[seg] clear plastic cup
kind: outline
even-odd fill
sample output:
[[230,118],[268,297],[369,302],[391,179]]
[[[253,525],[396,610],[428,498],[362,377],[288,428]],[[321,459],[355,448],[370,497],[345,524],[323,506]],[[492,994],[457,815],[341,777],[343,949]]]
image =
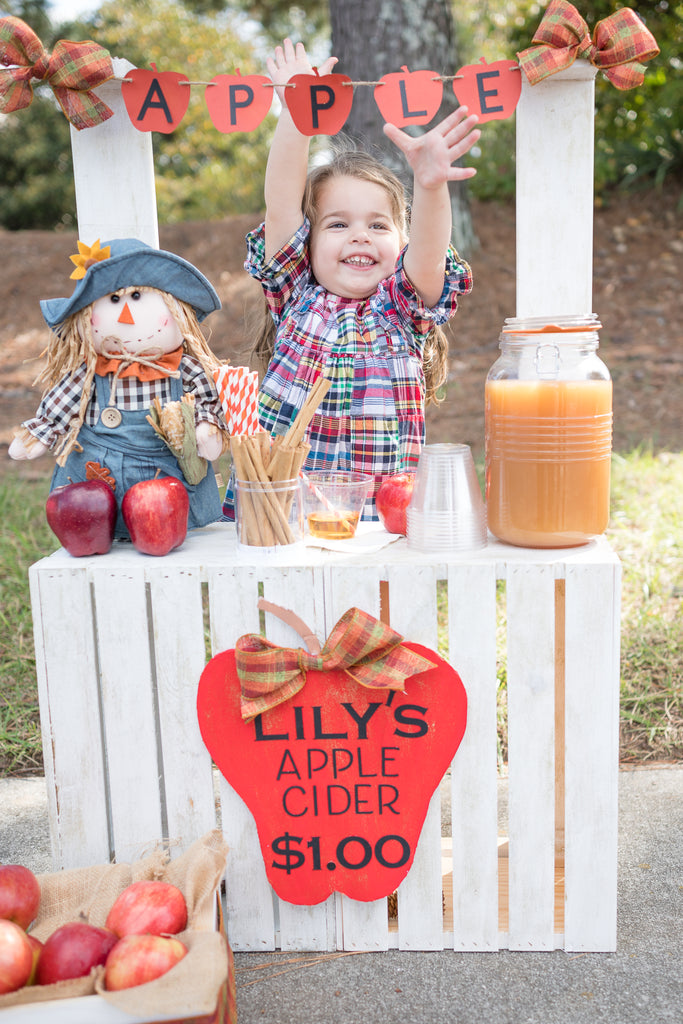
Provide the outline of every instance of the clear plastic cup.
[[278,548],[302,542],[304,524],[302,503],[298,478],[274,482],[235,480],[235,508],[238,545],[255,553],[256,549],[266,552],[272,552]]
[[315,471],[301,475],[301,485],[306,523],[306,528],[309,535],[320,540],[339,540],[348,539],[354,536],[367,497],[372,485],[373,479],[371,475],[352,472],[331,472]]
[[407,512],[407,534],[408,546],[416,550],[454,552],[473,550],[484,547],[487,542],[486,512],[470,448],[466,444],[443,444],[425,445],[420,455],[412,497]]

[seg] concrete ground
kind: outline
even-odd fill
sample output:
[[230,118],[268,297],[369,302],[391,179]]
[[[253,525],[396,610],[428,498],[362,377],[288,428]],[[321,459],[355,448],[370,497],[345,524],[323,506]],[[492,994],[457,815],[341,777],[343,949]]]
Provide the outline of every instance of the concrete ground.
[[[662,768],[625,770],[620,773],[618,944],[616,952],[595,954],[501,952],[497,953],[403,953],[324,955],[279,953],[236,955],[239,1024],[481,1024],[682,1024],[683,1012],[683,765]],[[23,863],[40,873],[51,869],[44,779],[0,779],[0,863]]]

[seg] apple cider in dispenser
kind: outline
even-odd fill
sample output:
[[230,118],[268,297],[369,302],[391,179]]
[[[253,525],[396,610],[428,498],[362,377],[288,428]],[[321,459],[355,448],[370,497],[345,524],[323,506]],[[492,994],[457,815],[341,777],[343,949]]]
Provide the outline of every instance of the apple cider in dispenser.
[[506,319],[500,339],[501,354],[486,378],[486,487],[488,527],[498,539],[514,545],[538,548],[555,548],[581,545],[604,532],[608,522],[612,429],[612,384],[609,372],[597,354],[599,322],[594,315],[545,319]]

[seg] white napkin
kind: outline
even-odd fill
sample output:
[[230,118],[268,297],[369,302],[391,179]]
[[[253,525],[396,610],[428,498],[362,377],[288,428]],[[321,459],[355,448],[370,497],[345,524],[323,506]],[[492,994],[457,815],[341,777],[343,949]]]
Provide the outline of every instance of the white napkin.
[[340,540],[319,538],[306,535],[305,540],[305,546],[321,548],[337,552],[352,554],[368,554],[378,551],[399,539],[403,535],[388,533],[380,522],[360,522],[353,538]]

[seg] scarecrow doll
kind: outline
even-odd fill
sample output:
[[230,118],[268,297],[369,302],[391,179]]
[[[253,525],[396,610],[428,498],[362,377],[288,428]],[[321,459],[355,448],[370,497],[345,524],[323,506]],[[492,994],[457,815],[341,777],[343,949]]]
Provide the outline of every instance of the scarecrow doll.
[[[208,280],[191,264],[175,254],[153,248],[135,239],[119,239],[89,247],[79,242],[79,253],[70,259],[77,265],[71,277],[79,281],[71,297],[41,300],[41,310],[51,332],[46,365],[37,381],[46,387],[35,416],[21,424],[8,451],[13,459],[35,459],[50,450],[58,457],[50,488],[99,476],[113,486],[119,507],[125,492],[137,482],[154,477],[158,471],[182,480],[190,497],[189,529],[202,526],[221,518],[220,495],[211,463],[223,452],[226,425],[212,374],[222,365],[209,348],[198,323],[211,312],[220,308],[220,300]],[[115,536],[129,537],[119,511]]]

